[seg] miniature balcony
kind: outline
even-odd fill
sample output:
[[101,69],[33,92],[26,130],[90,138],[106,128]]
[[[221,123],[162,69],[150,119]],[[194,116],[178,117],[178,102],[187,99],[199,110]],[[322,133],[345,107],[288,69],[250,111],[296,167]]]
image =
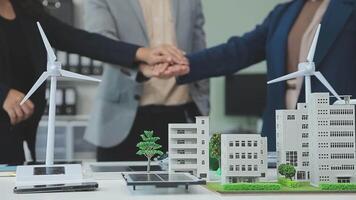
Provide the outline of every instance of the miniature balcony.
[[190,134],[186,133],[188,134],[172,134],[171,133],[170,138],[175,139],[192,139],[197,138],[197,134],[189,133]]
[[169,147],[171,149],[177,148],[180,149],[194,149],[198,148],[197,144],[170,144]]
[[197,156],[196,152],[195,154],[187,154],[189,153],[185,154],[183,154],[173,153],[175,154],[171,154],[169,155],[171,159],[197,159]]
[[193,170],[197,168],[198,167],[197,164],[171,164],[171,168],[175,170]]

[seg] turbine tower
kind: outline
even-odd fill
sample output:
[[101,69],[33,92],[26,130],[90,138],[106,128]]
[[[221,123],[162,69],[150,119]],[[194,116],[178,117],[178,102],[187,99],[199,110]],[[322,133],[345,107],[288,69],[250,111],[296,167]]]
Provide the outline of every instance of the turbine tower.
[[24,98],[21,103],[21,105],[26,102],[37,89],[49,78],[51,79],[50,86],[49,108],[48,125],[47,143],[46,156],[46,166],[50,166],[54,164],[53,159],[54,161],[54,149],[55,131],[56,99],[57,81],[58,77],[65,77],[84,80],[91,81],[100,82],[101,80],[78,74],[68,71],[62,69],[60,61],[58,62],[55,54],[41,26],[38,21],[37,24],[39,30],[47,52],[47,70],[40,77]]
[[340,101],[343,101],[326,79],[319,71],[316,71],[315,67],[314,58],[318,40],[320,32],[321,26],[319,23],[308,54],[307,61],[308,62],[299,63],[298,67],[298,71],[281,77],[270,81],[269,80],[268,84],[272,84],[278,82],[279,82],[304,76],[305,78],[304,85],[305,83],[305,98],[307,104],[309,102],[309,98],[311,94],[311,76],[315,76],[336,98]]

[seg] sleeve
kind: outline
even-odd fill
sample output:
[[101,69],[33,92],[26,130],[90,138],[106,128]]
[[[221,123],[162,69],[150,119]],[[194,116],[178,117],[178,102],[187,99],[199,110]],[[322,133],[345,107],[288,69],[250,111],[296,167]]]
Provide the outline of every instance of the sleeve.
[[82,55],[88,57],[101,61],[133,68],[137,66],[135,63],[136,53],[139,48],[139,46],[122,42],[116,41],[107,37],[94,33],[90,33],[83,30],[77,29],[62,22],[53,17],[46,13],[40,20],[45,32],[51,43],[55,48],[60,50]]
[[205,21],[205,17],[203,13],[202,4],[201,0],[197,0],[196,3],[197,4],[195,14],[196,14],[194,26],[194,31],[193,48],[193,52],[197,52],[202,50],[206,48],[206,35],[204,29]]
[[181,77],[177,77],[177,83],[184,84],[208,78],[232,74],[253,64],[255,64],[264,60],[266,55],[265,51],[268,32],[272,11],[270,15],[266,18],[262,24],[257,26],[254,30],[245,34],[241,37],[232,37],[225,43],[197,53],[188,56],[191,70],[189,74]]
[[0,83],[0,107],[1,105],[0,109],[2,109],[4,102],[10,89],[5,85],[4,85]]
[[[85,3],[85,28],[90,32],[96,33],[112,39],[116,41],[120,41],[119,33],[117,32],[118,28],[114,18],[111,10],[108,5],[106,0],[86,0]],[[128,76],[133,80],[142,80],[138,79],[137,66],[131,66],[131,70],[127,69],[124,70],[129,70]],[[121,68],[121,66],[117,65],[110,65],[110,67]],[[95,15],[92,14],[95,13]]]

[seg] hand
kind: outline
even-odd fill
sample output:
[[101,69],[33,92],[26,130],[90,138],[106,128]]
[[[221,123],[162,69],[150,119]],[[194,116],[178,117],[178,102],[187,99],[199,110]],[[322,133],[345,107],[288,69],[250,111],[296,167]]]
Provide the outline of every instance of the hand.
[[190,70],[188,65],[179,65],[181,64],[170,65],[167,63],[163,63],[153,66],[148,65],[146,64],[141,64],[140,67],[140,71],[148,78],[156,77],[158,78],[165,79],[170,78],[176,76],[181,76],[189,73]]
[[12,125],[15,125],[31,117],[34,111],[34,107],[35,107],[32,101],[28,100],[21,106],[20,103],[22,99],[26,96],[22,93],[14,89],[11,89],[8,93],[3,105],[3,109],[8,113]]
[[184,57],[185,53],[177,48],[171,45],[161,45],[161,46],[153,48],[140,48],[137,52],[136,56],[137,60],[144,62],[147,64],[152,66],[161,63],[168,63],[172,64],[175,63],[185,65],[189,64],[185,56]]

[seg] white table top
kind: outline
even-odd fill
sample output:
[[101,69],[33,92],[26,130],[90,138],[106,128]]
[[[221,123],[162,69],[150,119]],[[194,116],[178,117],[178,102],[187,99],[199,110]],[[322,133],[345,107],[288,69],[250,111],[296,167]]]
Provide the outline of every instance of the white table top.
[[347,193],[341,194],[234,194],[224,195],[210,191],[202,186],[190,186],[187,192],[184,187],[174,188],[157,188],[150,186],[146,186],[144,187],[140,186],[134,191],[131,187],[127,187],[125,182],[122,178],[118,178],[117,173],[112,175],[113,180],[105,180],[101,179],[96,181],[99,183],[99,190],[94,192],[54,193],[30,194],[14,194],[13,189],[15,185],[15,177],[0,177],[0,199],[3,200],[80,200],[238,200],[283,200],[298,200],[302,199],[325,200],[356,200],[356,194]]

